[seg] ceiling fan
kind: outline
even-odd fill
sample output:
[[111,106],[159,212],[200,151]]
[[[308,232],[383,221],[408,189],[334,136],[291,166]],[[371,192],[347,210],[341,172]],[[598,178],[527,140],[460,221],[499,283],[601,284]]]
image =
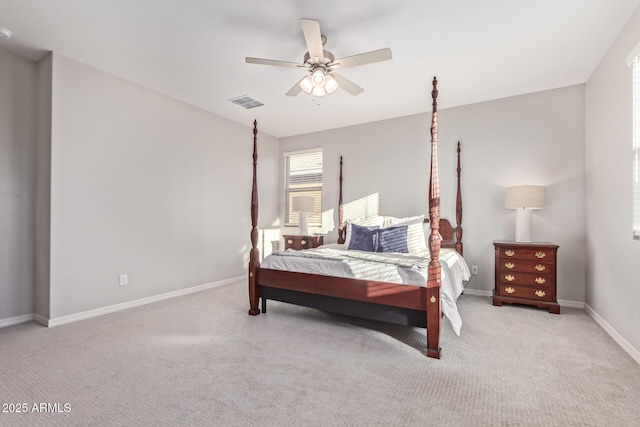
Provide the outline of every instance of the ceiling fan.
[[319,21],[301,18],[301,24],[308,51],[304,56],[302,64],[284,61],[247,57],[245,59],[247,63],[287,67],[301,68],[309,72],[286,93],[287,96],[295,96],[301,91],[318,97],[333,93],[339,87],[354,95],[361,93],[364,89],[341,75],[334,72],[335,69],[340,69],[388,60],[392,58],[391,49],[385,48],[347,57],[336,60],[332,53],[324,49],[327,38],[321,34]]

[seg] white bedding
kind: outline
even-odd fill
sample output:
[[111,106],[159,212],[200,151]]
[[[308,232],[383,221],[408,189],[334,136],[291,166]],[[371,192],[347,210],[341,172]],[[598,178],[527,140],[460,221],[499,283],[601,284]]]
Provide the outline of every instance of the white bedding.
[[[430,256],[428,250],[408,254],[392,253],[376,253],[357,251],[347,251],[344,244],[329,244],[318,248],[301,251],[291,250],[276,252],[265,258],[260,267],[278,270],[283,270],[339,277],[426,286]],[[442,312],[449,321],[455,333],[459,336],[462,323],[457,307],[456,301],[463,291],[463,280],[469,280],[470,272],[466,262],[455,250],[442,248],[440,254],[440,260],[442,268],[441,302]]]

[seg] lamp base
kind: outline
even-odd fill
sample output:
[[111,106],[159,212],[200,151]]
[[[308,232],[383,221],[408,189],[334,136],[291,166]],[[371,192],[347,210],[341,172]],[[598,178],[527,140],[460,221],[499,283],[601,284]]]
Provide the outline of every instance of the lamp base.
[[516,229],[515,242],[532,242],[532,210],[527,208],[520,208],[516,210]]
[[301,211],[299,214],[299,234],[302,235],[308,235],[308,213],[305,211]]

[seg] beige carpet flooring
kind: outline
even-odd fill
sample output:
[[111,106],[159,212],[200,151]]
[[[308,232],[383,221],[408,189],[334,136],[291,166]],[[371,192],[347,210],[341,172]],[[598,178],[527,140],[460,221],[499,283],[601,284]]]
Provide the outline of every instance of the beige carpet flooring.
[[[12,404],[26,404],[27,413],[0,412],[0,426],[415,426],[640,426],[640,367],[582,310],[564,308],[560,316],[524,306],[492,307],[488,298],[463,295],[458,302],[464,324],[461,337],[455,336],[445,319],[441,343],[444,358],[434,361],[423,356],[424,330],[365,321],[270,301],[267,315],[247,316],[246,283],[237,283],[195,294],[49,329],[30,323],[0,329],[0,402],[6,410]],[[48,412],[35,412],[43,402]]]

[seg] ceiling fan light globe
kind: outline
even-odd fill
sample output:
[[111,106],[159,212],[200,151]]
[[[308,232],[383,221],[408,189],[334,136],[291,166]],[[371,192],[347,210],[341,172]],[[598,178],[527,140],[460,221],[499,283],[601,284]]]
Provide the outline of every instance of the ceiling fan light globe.
[[329,75],[326,76],[325,86],[324,87],[328,95],[334,92],[338,87],[339,86],[337,82],[334,77],[329,74]]
[[318,97],[320,97],[325,96],[326,92],[324,87],[320,86],[321,87],[314,87],[312,91],[312,95]]
[[299,84],[301,88],[305,93],[310,94],[314,87],[311,76],[307,76]]
[[318,68],[311,75],[313,86],[321,88],[324,86],[326,78],[325,77],[323,70],[322,70]]

